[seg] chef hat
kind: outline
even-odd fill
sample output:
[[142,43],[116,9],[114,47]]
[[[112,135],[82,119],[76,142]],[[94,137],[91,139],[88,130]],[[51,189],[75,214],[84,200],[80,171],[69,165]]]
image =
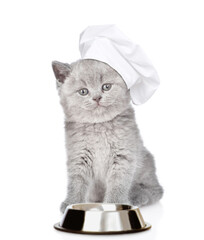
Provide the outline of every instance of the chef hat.
[[106,63],[118,72],[121,76],[130,90],[131,97],[134,104],[141,104],[147,101],[153,94],[159,85],[159,79],[156,71],[147,57],[143,51],[139,46],[132,42],[114,25],[102,25],[98,26],[89,26],[80,34],[79,48],[81,55],[82,59],[95,59]]

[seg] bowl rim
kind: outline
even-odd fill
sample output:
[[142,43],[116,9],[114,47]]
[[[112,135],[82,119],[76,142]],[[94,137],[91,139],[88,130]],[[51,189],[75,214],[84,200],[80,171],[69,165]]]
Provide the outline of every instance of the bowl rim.
[[[128,204],[114,203],[94,203],[89,202],[85,203],[80,203],[72,204],[67,206],[64,213],[68,210],[80,211],[85,212],[105,212],[103,213],[112,212],[116,212],[133,211],[138,211],[139,209],[139,207],[132,205]],[[126,209],[112,210],[106,210],[96,209],[95,211],[88,209],[81,209],[73,208],[73,206],[77,206],[78,205],[94,205],[98,206],[105,205],[113,205],[120,206],[124,206],[128,207]]]

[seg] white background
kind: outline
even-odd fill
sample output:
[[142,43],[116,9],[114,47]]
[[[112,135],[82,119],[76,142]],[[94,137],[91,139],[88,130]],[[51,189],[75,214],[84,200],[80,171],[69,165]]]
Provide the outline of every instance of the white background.
[[53,224],[60,220],[59,205],[65,196],[66,182],[66,159],[64,143],[63,115],[55,86],[55,80],[51,67],[51,60],[70,62],[79,59],[78,42],[79,34],[87,25],[106,24],[115,24],[134,41],[140,44],[154,64],[161,78],[161,86],[152,98],[144,105],[135,107],[138,124],[146,146],[150,149],[155,156],[159,179],[165,190],[164,198],[159,203],[141,209],[144,219],[152,224],[152,229],[146,232],[126,235],[105,236],[105,238],[127,238],[167,240],[172,239],[203,239],[203,216],[204,212],[203,181],[203,164],[204,158],[203,149],[204,129],[203,125],[204,81],[204,33],[204,10],[203,1],[193,0],[189,1],[117,0],[81,0],[65,1],[61,0],[9,1],[1,0],[0,5],[0,128],[0,231],[1,239],[55,239],[104,238],[104,236],[91,236],[62,233],[53,229]]

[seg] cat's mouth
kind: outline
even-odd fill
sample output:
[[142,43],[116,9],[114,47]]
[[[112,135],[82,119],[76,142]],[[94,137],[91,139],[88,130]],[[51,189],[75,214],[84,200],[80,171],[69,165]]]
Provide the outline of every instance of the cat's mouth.
[[102,105],[101,101],[97,101],[96,103],[96,107],[95,108],[99,107],[103,107],[105,105]]
[[108,108],[111,104],[107,105],[105,105],[101,103],[96,103],[98,104],[93,104],[95,105],[84,107],[86,106],[81,106],[81,108],[89,111],[102,111],[102,109],[104,109]]
[[100,108],[101,107],[105,107],[99,103],[97,103],[96,107],[94,109]]
[[100,101],[99,104],[98,102],[94,108],[95,111],[95,109],[106,108],[112,105],[114,103],[111,103],[107,104],[107,102],[104,106]]

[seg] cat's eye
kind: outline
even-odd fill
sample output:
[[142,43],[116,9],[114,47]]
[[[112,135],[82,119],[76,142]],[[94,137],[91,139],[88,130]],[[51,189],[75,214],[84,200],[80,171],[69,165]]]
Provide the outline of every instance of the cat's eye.
[[103,84],[102,86],[102,90],[105,91],[109,91],[111,88],[112,84],[108,84],[110,83],[106,84]]
[[89,91],[87,90],[89,89],[84,88],[82,90],[81,88],[78,92],[79,94],[83,96],[87,95]]

